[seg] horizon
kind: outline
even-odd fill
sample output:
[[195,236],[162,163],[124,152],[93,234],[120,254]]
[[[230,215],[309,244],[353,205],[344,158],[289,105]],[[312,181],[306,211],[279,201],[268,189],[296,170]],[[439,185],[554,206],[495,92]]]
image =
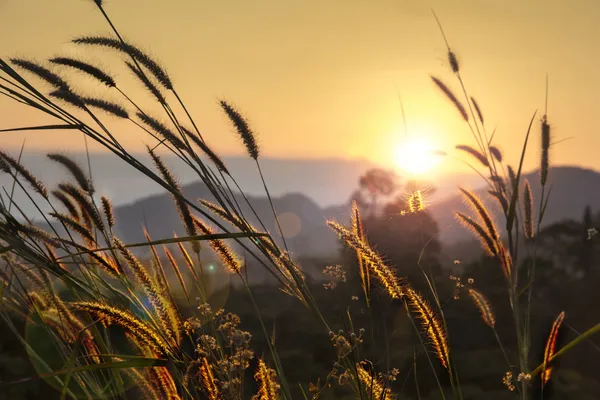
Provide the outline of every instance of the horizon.
[[[551,154],[556,165],[579,165],[598,170],[600,165],[592,149],[600,145],[600,139],[589,127],[594,127],[591,105],[598,86],[590,77],[600,64],[593,39],[600,30],[589,18],[600,6],[597,2],[560,7],[561,1],[505,2],[501,8],[490,2],[462,0],[455,6],[436,0],[426,6],[406,1],[371,5],[346,1],[343,19],[334,5],[311,3],[301,8],[285,3],[274,6],[261,1],[250,7],[236,0],[219,4],[161,6],[162,2],[143,2],[147,14],[126,24],[126,35],[156,56],[178,82],[189,83],[180,90],[216,152],[233,156],[243,154],[243,148],[219,111],[216,99],[225,98],[239,108],[254,127],[263,153],[269,157],[288,158],[360,157],[396,168],[398,147],[405,136],[422,138],[436,149],[450,152],[456,144],[475,144],[459,115],[432,84],[430,74],[449,82],[451,72],[445,65],[446,46],[429,8],[435,9],[465,73],[467,85],[479,87],[475,96],[482,108],[490,131],[498,127],[497,141],[506,158],[516,164],[529,119],[535,110],[544,109],[545,75],[549,76],[549,118],[555,141],[561,141]],[[0,45],[6,57],[18,56],[23,52],[40,60],[59,54],[96,59],[108,53],[67,43],[71,38],[92,32],[106,32],[91,3],[81,0],[68,0],[59,5],[43,2],[30,9],[30,1],[2,0],[0,10],[5,21],[0,27]],[[57,150],[65,148],[59,143],[69,142],[69,148],[83,149],[83,140],[69,132],[45,132],[46,140],[38,133],[15,133],[3,137],[4,147],[16,151],[27,137],[27,147]],[[6,128],[14,126],[25,114],[34,124],[43,121],[34,111],[26,111],[2,98]],[[142,7],[142,0],[132,0],[127,3],[107,2],[117,22]],[[141,150],[141,136],[117,121],[120,139],[133,150]],[[446,171],[468,171],[463,165],[445,157],[435,168]],[[531,138],[525,169],[536,169],[537,139]],[[246,78],[235,62],[237,52],[253,59]],[[48,33],[24,46],[7,38],[18,34],[24,41],[41,30]],[[172,19],[189,17],[202,19],[201,25],[172,24]],[[118,78],[131,86],[133,80],[124,70],[114,70]],[[182,44],[177,37],[190,35],[191,29],[200,39]],[[564,43],[575,43],[582,48],[576,58]],[[553,62],[556,58],[572,62],[568,70]],[[409,133],[405,133],[399,96],[403,103]],[[419,44],[407,40],[407,36],[418,34]],[[75,80],[79,87],[90,82],[80,77]],[[324,44],[316,45],[312,38],[321,35]],[[158,32],[151,29],[158,23],[166,26]],[[280,58],[271,57],[274,50],[283,52]],[[96,83],[91,92],[104,93]],[[235,29],[252,34],[242,38]],[[353,29],[356,22],[361,24],[360,34]],[[133,85],[133,93],[140,94],[140,86]],[[314,32],[304,38],[308,25]],[[563,26],[559,34],[551,26]],[[233,65],[219,71],[217,65]],[[362,19],[363,12],[373,18]],[[183,14],[184,6],[193,8]],[[516,100],[511,92],[520,92]],[[369,21],[380,17],[378,24]],[[298,19],[289,19],[296,12]]]

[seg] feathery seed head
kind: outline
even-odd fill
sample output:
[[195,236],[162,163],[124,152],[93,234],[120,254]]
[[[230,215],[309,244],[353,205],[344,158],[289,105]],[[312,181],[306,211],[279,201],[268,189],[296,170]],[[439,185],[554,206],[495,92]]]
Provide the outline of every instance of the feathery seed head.
[[50,96],[63,101],[77,108],[84,110],[86,109],[85,104],[79,96],[73,92],[69,90],[57,90],[50,93]]
[[158,87],[141,71],[133,64],[129,62],[125,62],[127,66],[131,71],[142,83],[157,100],[159,103],[164,104],[166,100],[164,96]]
[[500,237],[495,225],[490,215],[485,207],[481,201],[474,193],[463,188],[458,188],[463,194],[468,203],[472,208],[478,215],[480,219],[483,223],[488,233],[490,238],[496,242]]
[[228,175],[230,174],[223,161],[217,154],[212,151],[212,149],[194,133],[183,126],[183,130],[187,136],[189,138],[196,144],[213,163],[219,170]]
[[425,206],[424,203],[424,199],[421,190],[416,190],[418,191],[413,192],[408,201],[409,208],[410,212],[415,213],[424,210]]
[[[188,205],[181,191],[181,189],[175,178],[168,169],[161,159],[153,150],[148,147],[148,151],[153,161],[166,183],[171,187],[170,191],[175,202],[188,236],[195,236],[197,231],[196,230],[195,222]],[[200,243],[196,240],[192,240],[191,242],[194,253],[198,253],[200,250]]]
[[471,101],[475,109],[479,119],[482,125],[484,124],[484,120],[482,112],[478,103],[474,97],[471,97]]
[[34,62],[26,60],[13,58],[14,59],[9,60],[14,64],[29,72],[33,73],[60,91],[70,91],[69,86],[62,78],[53,72],[46,68]]
[[565,316],[565,312],[563,310],[557,317],[554,321],[547,339],[544,352],[543,363],[543,368],[541,376],[542,386],[547,383],[550,379],[553,367],[549,366],[555,353],[560,330],[562,324]]
[[466,145],[457,145],[454,147],[458,150],[459,150],[463,151],[469,154],[478,160],[483,166],[488,167],[489,163],[487,157],[483,154],[477,150],[470,146]]
[[395,299],[401,299],[404,295],[403,280],[397,277],[391,268],[385,264],[383,260],[370,246],[366,241],[358,237],[358,235],[334,221],[328,220],[327,224],[346,244],[357,252],[370,270],[375,274],[391,297]]
[[238,111],[225,101],[221,99],[220,104],[222,108],[242,139],[250,157],[256,160],[259,156],[259,148],[253,132],[244,118]]
[[459,64],[456,55],[453,51],[449,50],[448,53],[449,65],[450,63],[451,68],[454,73],[458,73],[459,71]]
[[258,393],[252,397],[252,400],[279,400],[279,391],[280,387],[276,380],[277,375],[275,371],[267,366],[263,359],[261,357],[258,362],[258,366],[254,375],[255,381],[259,384]]
[[391,393],[390,389],[385,387],[386,385],[376,376],[368,371],[360,364],[364,364],[364,361],[356,365],[357,369],[357,375],[360,382],[366,391],[368,398],[376,400],[391,400],[396,397]]
[[147,54],[137,47],[128,43],[125,43],[117,39],[106,37],[96,37],[91,36],[87,37],[82,37],[71,40],[74,43],[79,44],[92,45],[110,48],[121,52],[127,54],[135,59],[139,63],[148,69],[161,84],[168,90],[172,90],[173,86],[172,82],[165,69],[161,66]]
[[[33,175],[30,171],[14,158],[7,153],[0,150],[0,158],[3,162],[3,170],[8,167],[12,167],[15,171],[15,173],[21,175],[36,192],[46,199],[48,199],[48,191],[45,185]],[[10,173],[10,168],[8,168],[8,172]]]
[[64,192],[57,190],[52,191],[52,195],[58,199],[67,209],[69,213],[76,221],[80,221],[80,215],[78,210],[76,206],[73,202],[70,197],[68,197]]
[[102,196],[101,200],[105,217],[110,228],[113,228],[115,224],[114,214],[112,205],[110,200],[106,196]]
[[79,164],[70,158],[65,155],[57,153],[48,153],[47,156],[50,160],[54,161],[60,164],[68,170],[75,179],[82,190],[90,194],[94,194],[94,189],[91,182],[83,171]]
[[79,205],[81,209],[83,218],[88,217],[95,225],[100,231],[104,230],[104,224],[94,204],[90,200],[88,195],[82,190],[75,186],[70,183],[60,183],[58,186],[60,190],[70,195]]
[[426,333],[429,338],[434,349],[443,367],[450,369],[450,352],[447,340],[447,336],[443,326],[439,318],[425,299],[409,285],[406,285],[405,290],[408,301],[411,307],[421,320]]
[[481,314],[483,321],[490,327],[494,328],[495,324],[495,316],[488,301],[482,293],[472,288],[468,288],[468,293],[472,299],[474,303],[479,310]]
[[[241,270],[242,265],[238,258],[224,241],[219,239],[213,239],[209,241],[209,242],[214,251],[218,254],[224,266],[225,266],[233,273],[239,274]],[[194,222],[196,226],[203,234],[208,235],[215,233],[210,227],[206,226],[203,222],[196,218],[194,218]]]
[[454,105],[458,111],[465,122],[468,122],[469,118],[465,108],[462,104],[454,94],[448,87],[448,86],[439,79],[435,77],[431,76],[432,80],[436,85],[446,96]]
[[541,162],[540,173],[541,185],[544,186],[547,180],[549,168],[549,151],[551,143],[551,137],[550,126],[547,121],[547,116],[543,115],[541,123]]
[[495,146],[490,146],[489,149],[489,151],[496,160],[497,162],[501,163],[503,159],[503,156],[501,151]]
[[118,104],[105,100],[97,98],[91,98],[83,98],[81,99],[85,105],[97,108],[119,118],[128,119],[129,115],[125,108]]
[[471,218],[461,213],[456,213],[456,216],[461,223],[466,227],[472,230],[481,242],[483,248],[489,255],[494,256],[498,253],[496,242],[491,238],[487,230],[484,229],[479,223],[475,221]]
[[72,58],[64,57],[56,57],[49,60],[50,62],[55,64],[69,67],[83,72],[99,81],[103,84],[109,87],[115,87],[116,84],[113,78],[108,74],[96,67],[88,63],[78,60]]
[[531,239],[534,235],[533,207],[533,199],[531,190],[529,182],[526,179],[524,186],[523,198],[524,216],[524,234],[527,239]]
[[168,355],[170,352],[166,344],[151,326],[142,321],[128,311],[122,310],[105,304],[93,302],[76,302],[70,305],[75,310],[89,313],[94,319],[102,319],[103,324],[108,325],[116,325],[122,328],[140,342],[148,346],[155,355]]
[[137,115],[140,120],[149,127],[157,133],[164,138],[170,143],[177,148],[182,149],[186,147],[183,141],[170,129],[165,125],[156,119],[146,114],[147,113],[138,112]]

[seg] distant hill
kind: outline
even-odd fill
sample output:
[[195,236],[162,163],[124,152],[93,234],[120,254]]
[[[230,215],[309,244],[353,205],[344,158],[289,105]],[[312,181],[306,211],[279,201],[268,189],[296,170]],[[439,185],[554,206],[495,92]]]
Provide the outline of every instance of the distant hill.
[[[325,226],[325,218],[333,218],[343,222],[348,221],[349,207],[347,203],[336,206],[322,207],[306,195],[298,193],[291,193],[273,198],[275,208],[279,214],[295,215],[283,230],[299,231],[287,240],[291,250],[296,256],[325,257],[330,256],[338,250],[339,246],[336,236]],[[585,205],[590,205],[593,210],[600,210],[600,174],[594,171],[573,167],[556,167],[551,170],[550,177],[552,192],[545,219],[547,225],[565,219],[580,219]],[[143,241],[142,224],[146,224],[151,235],[156,238],[172,236],[173,232],[183,235],[183,229],[172,200],[167,193],[148,197],[116,208],[117,232],[127,241]],[[453,216],[456,211],[469,212],[462,198],[458,194],[429,204],[428,210],[438,222],[441,231],[440,238],[442,243],[453,248],[460,248],[461,255],[468,251],[469,246],[464,243],[472,240],[471,233],[459,225]],[[267,199],[262,196],[250,196],[249,199],[269,231],[277,236],[274,219]],[[191,198],[202,198],[212,200],[212,196],[202,183],[194,183],[184,187],[184,193]],[[532,186],[534,198],[538,200],[540,195],[539,178],[537,171],[525,175]],[[496,213],[500,210],[484,189],[474,189],[492,211]],[[242,210],[252,224],[258,226],[258,222],[246,205]],[[238,202],[243,205],[243,199],[239,195]],[[295,225],[298,220],[301,226]]]
[[[542,226],[552,224],[567,219],[574,219],[578,220],[582,217],[584,208],[589,205],[594,212],[600,210],[600,173],[592,170],[575,167],[553,167],[549,173],[549,182],[552,187],[550,198]],[[437,201],[430,205],[429,210],[438,223],[441,232],[440,238],[444,244],[451,245],[471,239],[471,233],[459,225],[454,216],[455,212],[470,212],[464,202],[463,198],[457,194],[443,200]],[[541,193],[539,171],[524,174],[524,178],[530,182],[534,199],[534,209],[538,210]],[[500,208],[495,200],[487,193],[487,189],[475,188],[464,185],[468,188],[478,193],[484,203],[498,216],[500,212]]]

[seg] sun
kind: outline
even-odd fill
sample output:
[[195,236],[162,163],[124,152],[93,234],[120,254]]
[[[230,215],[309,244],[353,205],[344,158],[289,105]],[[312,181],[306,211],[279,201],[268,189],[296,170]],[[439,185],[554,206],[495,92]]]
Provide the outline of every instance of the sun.
[[440,155],[436,153],[436,148],[431,142],[426,139],[412,136],[405,139],[397,145],[395,153],[395,162],[398,168],[411,174],[420,175],[429,172],[441,162]]

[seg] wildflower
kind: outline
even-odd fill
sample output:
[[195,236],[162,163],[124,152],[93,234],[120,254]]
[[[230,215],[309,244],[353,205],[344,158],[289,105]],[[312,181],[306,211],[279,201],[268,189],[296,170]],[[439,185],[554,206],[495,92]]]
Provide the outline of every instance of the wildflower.
[[461,260],[457,259],[455,260],[454,261],[454,265],[459,265],[461,264]]
[[594,237],[598,234],[598,230],[595,228],[589,228],[587,231],[588,236],[587,237],[588,241],[589,240],[593,237]]
[[515,389],[515,387],[513,383],[513,377],[512,372],[508,371],[505,375],[502,380],[503,384],[507,387],[509,391],[514,391]]
[[346,273],[340,265],[333,266],[327,266],[323,269],[322,273],[330,277],[330,281],[322,285],[326,289],[332,289],[332,290],[336,288],[339,282],[346,282]]

